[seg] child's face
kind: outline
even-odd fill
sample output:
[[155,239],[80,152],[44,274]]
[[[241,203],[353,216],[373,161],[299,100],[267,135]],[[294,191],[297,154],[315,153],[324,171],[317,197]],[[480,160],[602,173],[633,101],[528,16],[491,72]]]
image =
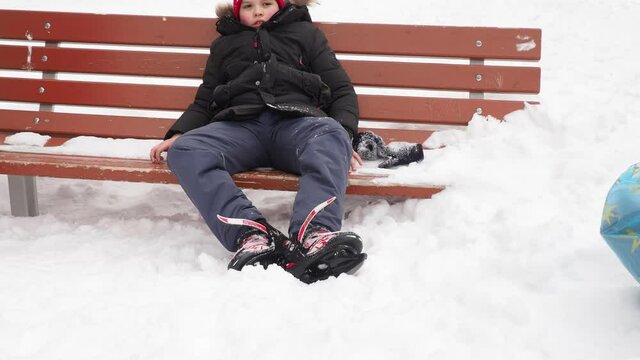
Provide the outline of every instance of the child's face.
[[240,22],[245,25],[256,28],[259,28],[264,23],[268,21],[279,9],[279,7],[275,0],[243,0],[239,12]]

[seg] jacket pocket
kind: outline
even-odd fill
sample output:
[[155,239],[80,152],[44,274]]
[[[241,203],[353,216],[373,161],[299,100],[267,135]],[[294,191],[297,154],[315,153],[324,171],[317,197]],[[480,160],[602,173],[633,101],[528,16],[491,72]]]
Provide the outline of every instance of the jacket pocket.
[[212,108],[224,108],[228,106],[229,102],[229,83],[224,85],[220,85],[215,88],[213,94],[213,99]]
[[299,70],[289,66],[284,65],[280,65],[278,73],[278,94],[285,98],[293,96],[296,94],[302,95],[307,98],[307,102],[311,105],[321,107],[330,101],[330,89],[321,79],[319,75]]
[[331,94],[329,86],[322,81],[320,76],[316,74],[306,72],[302,72],[303,82],[305,92],[313,97],[316,103],[315,104],[316,106],[321,107],[329,103],[330,98]]
[[253,92],[257,93],[256,89],[262,76],[262,66],[259,64],[252,64],[252,66],[244,66],[242,72],[237,75],[231,80],[224,84],[217,86],[213,91],[213,100],[212,107],[220,109],[230,106],[239,105],[244,94]]

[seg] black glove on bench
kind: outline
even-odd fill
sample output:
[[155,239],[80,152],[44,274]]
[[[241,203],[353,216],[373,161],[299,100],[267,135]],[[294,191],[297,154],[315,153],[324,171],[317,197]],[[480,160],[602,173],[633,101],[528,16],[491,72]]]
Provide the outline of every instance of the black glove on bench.
[[417,162],[423,160],[424,156],[422,144],[417,144],[401,142],[393,142],[388,145],[386,145],[381,137],[371,131],[357,133],[354,143],[354,149],[360,156],[364,160],[371,160],[384,159],[384,161],[378,165],[379,168],[389,168],[401,165],[406,165],[413,162]]

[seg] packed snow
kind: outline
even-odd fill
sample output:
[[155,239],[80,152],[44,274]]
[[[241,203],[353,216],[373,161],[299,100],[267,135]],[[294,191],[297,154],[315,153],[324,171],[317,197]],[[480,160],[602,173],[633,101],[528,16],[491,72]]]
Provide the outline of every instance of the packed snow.
[[36,133],[28,132],[20,132],[8,137],[5,141],[6,145],[0,145],[0,151],[27,152],[36,153],[59,154],[93,156],[98,156],[133,159],[149,159],[149,152],[152,147],[161,142],[160,140],[137,139],[118,139],[89,136],[78,136],[65,141],[62,145],[43,147],[51,136],[44,136]]
[[22,146],[31,149],[34,147],[43,147],[51,138],[51,136],[38,134],[31,132],[21,132],[6,137],[4,141],[4,145],[0,145],[0,149],[6,148],[8,150],[14,150]]
[[[428,200],[403,200],[349,196],[344,228],[361,234],[369,258],[359,273],[306,286],[278,268],[251,268],[238,272],[225,270],[232,255],[219,245],[178,186],[39,178],[40,216],[31,219],[10,217],[6,176],[0,176],[0,254],[0,359],[347,359],[640,359],[640,289],[599,235],[600,219],[607,191],[620,173],[639,160],[636,139],[640,131],[640,72],[635,60],[639,54],[638,0],[598,1],[552,0],[459,2],[436,0],[392,3],[378,0],[325,0],[311,9],[314,20],[360,22],[543,28],[541,104],[508,115],[504,122],[476,115],[465,130],[449,130],[429,140],[424,162],[396,169],[391,176],[403,182],[422,181],[446,184],[447,189]],[[43,1],[4,0],[1,8],[185,16],[213,16],[214,0],[77,2],[70,0]],[[247,190],[248,196],[279,229],[286,230],[294,193]]]

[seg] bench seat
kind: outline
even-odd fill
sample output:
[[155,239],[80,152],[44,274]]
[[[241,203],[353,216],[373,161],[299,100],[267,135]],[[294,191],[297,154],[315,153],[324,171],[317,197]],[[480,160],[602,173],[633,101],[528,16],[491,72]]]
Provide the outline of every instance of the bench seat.
[[[0,152],[0,173],[12,175],[53,177],[60,178],[156,183],[177,183],[176,179],[165,164],[153,164],[148,161],[99,157],[9,152]],[[445,188],[440,186],[407,185],[388,183],[375,183],[375,179],[384,179],[383,175],[362,175],[354,174],[349,177],[348,195],[368,195],[428,198]],[[233,179],[241,188],[256,189],[265,189],[289,191],[296,191],[298,186],[298,177],[278,170],[270,169],[266,170],[254,170],[234,175]]]

